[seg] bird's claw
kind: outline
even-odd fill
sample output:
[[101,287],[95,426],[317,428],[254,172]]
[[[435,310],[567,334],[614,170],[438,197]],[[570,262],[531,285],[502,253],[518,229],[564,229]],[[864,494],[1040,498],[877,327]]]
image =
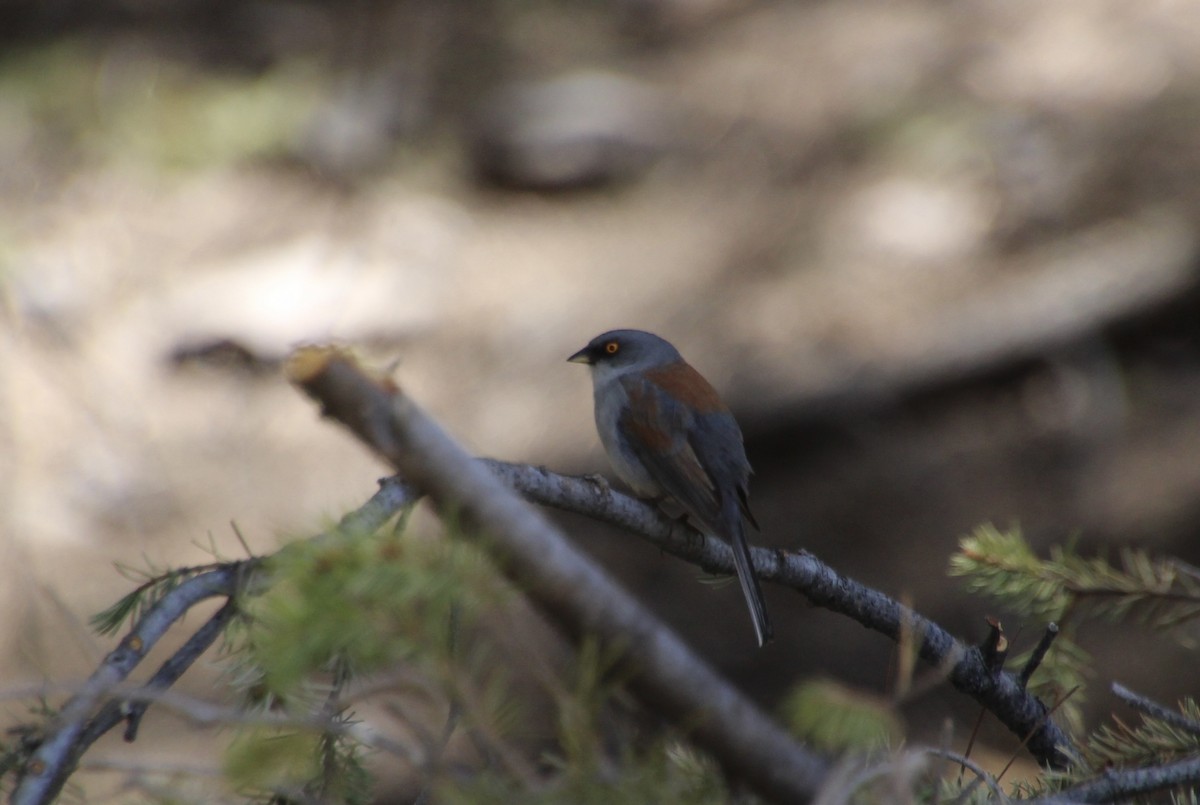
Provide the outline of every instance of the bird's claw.
[[583,476],[584,480],[589,482],[598,487],[605,492],[611,491],[611,485],[606,477],[597,473],[593,473]]

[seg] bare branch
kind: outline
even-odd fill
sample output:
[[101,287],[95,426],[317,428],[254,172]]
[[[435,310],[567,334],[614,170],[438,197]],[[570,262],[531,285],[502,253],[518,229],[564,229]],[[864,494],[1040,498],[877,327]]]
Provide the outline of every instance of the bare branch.
[[987,785],[999,803],[1004,804],[1010,801],[1003,792],[995,778],[974,761],[964,755],[941,748],[931,747],[914,747],[915,751],[922,752],[929,755],[945,759],[971,771],[976,779],[962,791],[955,802],[965,802],[979,782]]
[[1161,721],[1191,734],[1200,736],[1200,723],[1182,714],[1141,695],[1135,693],[1119,683],[1114,682],[1111,687],[1113,694],[1136,710],[1151,718]]
[[[180,649],[165,662],[144,687],[147,692],[168,689],[212,645],[237,613],[236,599],[230,598],[201,628],[190,637]],[[134,741],[149,701],[140,700],[127,705],[119,700],[114,700],[105,706],[88,725],[83,734],[84,745],[89,744],[113,727],[124,717],[127,722],[124,738],[126,742]]]
[[[756,547],[751,549],[756,571],[762,580],[775,582],[799,591],[815,604],[850,617],[862,625],[897,641],[906,629],[919,641],[919,656],[937,668],[947,668],[949,683],[981,704],[1024,741],[1037,761],[1061,769],[1071,764],[1072,739],[1050,720],[1047,705],[1025,690],[1021,680],[1012,673],[991,671],[980,650],[960,643],[937,624],[882,593],[838,573],[807,551],[785,551]],[[667,516],[654,507],[593,480],[560,476],[545,469],[481,458],[481,462],[530,500],[611,523],[643,536],[659,548],[712,572],[733,573],[733,557],[729,546],[718,538],[706,536]]]
[[326,538],[332,533],[369,534],[373,533],[404,508],[413,505],[419,498],[419,494],[414,486],[395,476],[390,476],[379,481],[379,490],[361,506],[342,517],[334,531],[321,535],[317,539]]
[[1019,681],[1022,688],[1026,687],[1030,679],[1045,657],[1051,645],[1060,632],[1057,624],[1052,622],[1047,625],[1042,637],[1019,674]]

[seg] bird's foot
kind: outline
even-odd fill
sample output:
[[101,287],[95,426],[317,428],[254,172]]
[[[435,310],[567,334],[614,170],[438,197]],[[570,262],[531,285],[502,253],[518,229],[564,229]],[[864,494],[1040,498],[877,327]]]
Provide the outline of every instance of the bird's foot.
[[608,492],[612,489],[610,482],[604,476],[597,473],[583,475],[583,480],[587,481],[600,488],[601,491]]

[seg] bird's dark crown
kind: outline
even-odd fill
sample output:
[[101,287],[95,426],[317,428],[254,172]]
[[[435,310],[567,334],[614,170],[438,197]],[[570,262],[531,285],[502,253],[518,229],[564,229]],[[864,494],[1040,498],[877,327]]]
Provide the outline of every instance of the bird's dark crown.
[[683,360],[676,348],[664,339],[649,332],[632,329],[619,329],[609,331],[595,337],[582,349],[570,357],[568,361],[593,365],[607,364],[617,366],[639,363],[664,364]]

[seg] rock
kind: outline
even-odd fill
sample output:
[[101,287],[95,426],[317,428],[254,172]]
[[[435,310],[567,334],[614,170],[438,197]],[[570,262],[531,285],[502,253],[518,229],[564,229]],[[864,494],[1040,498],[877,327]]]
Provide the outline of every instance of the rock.
[[663,98],[654,90],[637,81],[608,73],[582,72],[543,81],[514,83],[501,87],[484,100],[469,135],[474,170],[482,180],[506,187],[539,190],[561,190],[604,185],[637,177],[651,165],[667,146],[669,126]]

